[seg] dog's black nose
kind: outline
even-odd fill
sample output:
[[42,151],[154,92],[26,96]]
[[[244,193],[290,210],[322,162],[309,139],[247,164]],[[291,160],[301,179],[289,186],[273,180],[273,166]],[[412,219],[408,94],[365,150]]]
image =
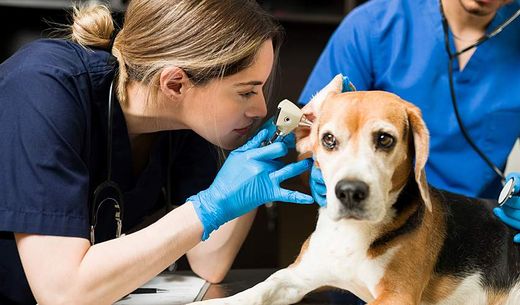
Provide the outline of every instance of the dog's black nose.
[[339,181],[336,185],[335,189],[335,193],[338,199],[348,208],[356,206],[368,196],[369,190],[369,186],[364,182],[357,180],[350,180],[344,179]]

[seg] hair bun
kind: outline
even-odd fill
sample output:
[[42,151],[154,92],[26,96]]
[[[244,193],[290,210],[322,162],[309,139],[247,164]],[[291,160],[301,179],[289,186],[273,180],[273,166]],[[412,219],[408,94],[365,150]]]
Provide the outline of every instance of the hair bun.
[[114,22],[110,10],[106,5],[98,4],[87,4],[87,5],[74,8],[73,15],[73,23],[71,27],[71,40],[76,42],[86,47],[95,47],[108,48],[111,44],[111,40],[114,29]]

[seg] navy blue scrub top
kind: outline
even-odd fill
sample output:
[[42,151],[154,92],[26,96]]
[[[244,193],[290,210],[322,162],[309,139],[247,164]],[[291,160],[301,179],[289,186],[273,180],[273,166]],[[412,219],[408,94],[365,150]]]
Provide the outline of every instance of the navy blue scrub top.
[[[113,56],[104,50],[88,50],[70,41],[45,39],[30,43],[0,65],[0,292],[0,304],[36,304],[19,260],[13,232],[22,233],[89,238],[90,207],[89,200],[96,186],[106,179],[106,150],[107,108],[109,87],[117,68],[117,62]],[[151,151],[147,166],[136,178],[133,173],[131,149],[125,120],[119,103],[114,101],[112,176],[124,193],[124,209],[123,232],[137,225],[148,215],[164,206],[164,189],[168,168],[168,155],[171,155],[172,204],[182,204],[187,197],[207,187],[211,182],[217,170],[215,150],[205,141],[191,131],[160,132]],[[96,243],[115,237],[114,211],[112,205],[100,209],[96,231]]]

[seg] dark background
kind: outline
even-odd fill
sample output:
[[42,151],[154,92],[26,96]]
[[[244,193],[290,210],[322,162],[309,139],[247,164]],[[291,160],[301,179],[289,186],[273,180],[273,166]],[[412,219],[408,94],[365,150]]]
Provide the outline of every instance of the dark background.
[[[364,1],[360,0],[262,0],[261,5],[278,19],[285,30],[285,40],[281,50],[279,75],[274,90],[274,101],[279,101],[285,98],[296,102],[310,72],[330,36],[344,16],[353,8]],[[298,205],[278,203],[272,208],[260,208],[250,233],[232,268],[275,268],[286,267],[295,259],[303,242],[314,229],[317,213],[317,205]],[[28,42],[41,37],[47,37],[52,33],[49,29],[54,27],[53,23],[68,24],[68,11],[71,1],[67,0],[0,0],[0,63],[20,47]],[[308,192],[300,179],[293,179],[287,183],[286,187]],[[110,0],[112,7],[117,11],[124,10],[125,0]],[[183,261],[180,266],[187,266]],[[289,159],[295,158],[294,153]]]

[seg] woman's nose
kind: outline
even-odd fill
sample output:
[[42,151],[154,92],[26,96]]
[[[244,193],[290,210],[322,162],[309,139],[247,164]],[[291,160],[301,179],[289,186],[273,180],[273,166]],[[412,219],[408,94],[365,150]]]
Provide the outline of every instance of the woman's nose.
[[251,104],[249,108],[246,112],[246,116],[251,117],[257,117],[264,118],[267,114],[267,108],[264,96],[262,95],[258,97],[260,98],[255,99]]

